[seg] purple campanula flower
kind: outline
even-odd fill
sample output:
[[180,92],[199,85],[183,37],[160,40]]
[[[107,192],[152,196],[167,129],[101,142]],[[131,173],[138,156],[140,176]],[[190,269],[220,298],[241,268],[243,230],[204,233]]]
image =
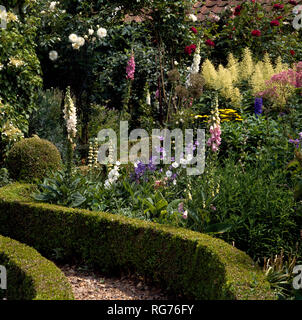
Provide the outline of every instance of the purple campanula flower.
[[294,144],[296,148],[299,148],[300,142],[300,140],[298,139],[292,140],[294,139],[289,139],[289,142]]
[[254,109],[254,111],[257,118],[258,116],[258,115],[262,114],[263,99],[261,98],[255,98]]

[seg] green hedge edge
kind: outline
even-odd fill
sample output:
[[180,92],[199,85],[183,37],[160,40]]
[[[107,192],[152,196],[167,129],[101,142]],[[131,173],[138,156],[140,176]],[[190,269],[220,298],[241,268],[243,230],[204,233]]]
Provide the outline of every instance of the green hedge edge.
[[54,263],[41,256],[36,250],[15,240],[0,235],[0,265],[6,266],[7,274],[7,289],[0,289],[0,299],[6,298],[8,300],[72,300],[74,299],[71,287],[67,279],[60,269],[56,267]]
[[182,294],[187,298],[200,300],[205,299],[273,300],[277,297],[271,289],[263,273],[248,255],[219,239],[192,231],[107,213],[68,208],[56,205],[34,202],[30,196],[35,186],[16,183],[0,189],[0,234],[11,237],[32,246],[45,256],[50,257],[54,249],[59,248],[63,250],[66,257],[77,257],[83,262],[92,264],[104,272],[111,273],[115,271],[130,271],[158,282],[161,286]]

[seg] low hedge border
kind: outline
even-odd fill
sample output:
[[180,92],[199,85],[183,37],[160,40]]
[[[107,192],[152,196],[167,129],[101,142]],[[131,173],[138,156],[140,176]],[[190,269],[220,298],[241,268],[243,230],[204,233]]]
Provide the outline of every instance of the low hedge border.
[[73,293],[66,277],[54,264],[43,257],[34,249],[15,240],[0,235],[0,265],[6,266],[7,274],[7,289],[0,289],[0,300],[4,298],[8,300],[73,300]]
[[55,205],[35,202],[29,197],[35,186],[20,184],[12,184],[0,189],[0,234],[6,235],[25,243],[37,249],[47,257],[51,256],[53,249],[60,248],[64,251],[66,257],[75,257],[86,263],[91,264],[105,272],[110,273],[114,271],[130,271],[153,280],[163,287],[190,299],[240,299],[265,300],[276,299],[275,294],[271,291],[263,273],[255,264],[249,256],[221,240],[202,234],[184,229],[157,224],[112,214],[64,207]]

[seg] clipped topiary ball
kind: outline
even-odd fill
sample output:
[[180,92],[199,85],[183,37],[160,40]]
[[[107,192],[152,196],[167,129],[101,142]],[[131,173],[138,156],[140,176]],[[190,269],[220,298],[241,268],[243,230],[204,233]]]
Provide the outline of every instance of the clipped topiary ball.
[[12,178],[16,180],[30,181],[36,178],[42,178],[50,171],[59,169],[61,165],[61,156],[58,150],[55,145],[48,141],[35,136],[36,137],[28,138],[24,139],[14,144],[9,153],[6,160],[8,169]]

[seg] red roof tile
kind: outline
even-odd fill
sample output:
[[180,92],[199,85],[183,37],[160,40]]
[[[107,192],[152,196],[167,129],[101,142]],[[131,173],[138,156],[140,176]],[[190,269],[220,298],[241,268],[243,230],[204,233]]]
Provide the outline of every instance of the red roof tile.
[[[204,20],[207,15],[212,12],[217,14],[220,13],[228,6],[234,7],[245,2],[246,0],[245,1],[241,0],[206,0],[202,2],[198,2],[193,6],[193,10],[197,16],[199,20]],[[277,2],[274,0],[257,0],[255,1],[264,5],[264,6],[268,8],[272,6],[272,4]],[[297,3],[302,3],[302,1],[298,0]]]

